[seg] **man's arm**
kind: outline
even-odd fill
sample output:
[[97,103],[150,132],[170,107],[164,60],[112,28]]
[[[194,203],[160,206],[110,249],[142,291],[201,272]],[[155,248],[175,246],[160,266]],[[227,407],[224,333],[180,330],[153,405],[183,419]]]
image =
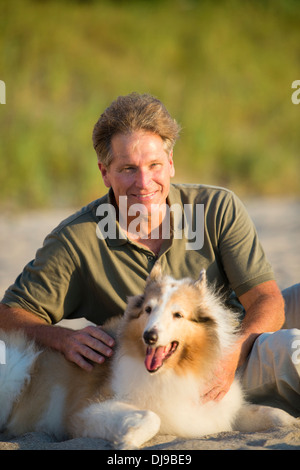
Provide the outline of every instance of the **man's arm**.
[[242,324],[241,333],[244,340],[242,344],[241,352],[238,366],[241,366],[245,361],[250,351],[255,340],[261,333],[277,331],[281,328],[284,323],[285,318],[284,305],[284,301],[280,291],[275,281],[268,281],[251,289],[246,293],[240,296],[239,300],[245,308],[246,314]]
[[33,314],[21,308],[14,308],[0,303],[0,329],[7,331],[16,329],[23,330],[30,339],[34,339],[39,345],[52,348],[64,354],[67,359],[75,363],[79,366],[88,371],[92,370],[93,366],[89,361],[101,363],[105,360],[105,356],[109,357],[113,352],[111,348],[115,341],[99,327],[89,326],[81,330],[73,330],[59,326],[55,327],[46,323],[45,321]]
[[261,333],[279,330],[284,322],[284,301],[280,291],[275,281],[268,281],[251,289],[239,298],[246,311],[245,317],[241,326],[241,335],[232,352],[222,359],[215,373],[215,378],[209,385],[203,397],[204,402],[211,400],[220,401],[228,391],[233,381],[237,367],[241,366],[245,361],[252,348],[254,341]]

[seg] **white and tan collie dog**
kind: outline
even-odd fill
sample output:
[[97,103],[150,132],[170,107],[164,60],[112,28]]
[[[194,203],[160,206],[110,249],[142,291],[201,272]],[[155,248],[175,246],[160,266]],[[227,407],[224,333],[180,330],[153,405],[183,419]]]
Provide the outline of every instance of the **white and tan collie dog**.
[[115,448],[128,449],[140,447],[157,433],[177,435],[186,438],[194,438],[213,433],[232,430],[255,431],[280,425],[296,423],[296,419],[281,410],[246,404],[238,381],[234,381],[229,391],[220,402],[201,403],[201,396],[218,360],[229,350],[236,338],[236,319],[233,313],[225,308],[218,297],[207,286],[205,273],[201,272],[200,278],[196,282],[189,279],[177,280],[162,275],[160,266],[157,262],[147,280],[144,294],[130,298],[124,316],[113,320],[103,327],[108,333],[116,338],[116,349],[113,357],[101,365],[95,365],[93,372],[86,372],[68,361],[59,353],[49,350],[42,350],[19,333],[0,334],[0,338],[6,344],[6,364],[0,365],[0,428],[14,435],[37,430],[54,434],[58,439],[64,437],[98,437],[108,440]]

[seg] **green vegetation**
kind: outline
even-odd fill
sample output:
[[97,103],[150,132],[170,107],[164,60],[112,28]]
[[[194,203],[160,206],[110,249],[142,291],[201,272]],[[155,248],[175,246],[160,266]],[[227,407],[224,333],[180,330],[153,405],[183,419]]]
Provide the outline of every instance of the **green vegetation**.
[[102,111],[116,96],[134,91],[151,93],[159,97],[182,126],[182,135],[175,148],[176,181],[226,185],[241,194],[254,195],[299,195],[300,107],[291,102],[291,83],[300,77],[300,6],[297,0],[252,0],[234,1],[150,0],[138,1],[4,0],[0,5],[0,79],[6,83],[6,105],[0,105],[0,205],[15,204],[28,207],[84,204],[104,193],[105,189],[102,183],[91,141],[92,128]]

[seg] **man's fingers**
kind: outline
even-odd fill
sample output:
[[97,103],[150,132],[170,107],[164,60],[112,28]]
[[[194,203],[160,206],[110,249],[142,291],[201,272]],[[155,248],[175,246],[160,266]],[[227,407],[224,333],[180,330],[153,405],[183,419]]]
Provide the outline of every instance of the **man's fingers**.
[[[82,345],[86,345],[94,351],[108,357],[112,355],[113,351],[111,348],[114,344],[114,339],[100,328],[90,326],[85,328],[77,333],[77,341]],[[94,360],[90,356],[89,359]],[[96,356],[92,354],[95,359]]]
[[228,390],[224,387],[216,386],[202,396],[202,402],[203,404],[209,401],[215,401],[217,402],[221,400],[226,394]]
[[81,330],[73,330],[69,336],[69,340],[65,345],[64,352],[66,357],[80,367],[90,372],[93,368],[92,362],[100,364],[104,362],[106,357],[110,357],[113,353],[112,347],[114,344],[114,339],[111,337],[99,327],[89,326]]
[[87,372],[91,372],[93,369],[93,365],[86,360],[84,358],[81,354],[73,352],[66,358],[71,361],[77,365],[81,368],[87,371]]
[[[82,344],[78,352],[84,360],[86,362],[91,366],[91,362],[101,364],[105,361],[104,353],[100,354],[94,351],[94,350],[87,346],[83,345]],[[88,369],[90,369],[89,366]]]
[[202,397],[202,403],[205,403],[212,400],[215,400],[219,393],[219,389],[215,387],[216,388],[211,389],[209,392],[205,393]]
[[[86,334],[82,334],[78,339],[80,341],[81,345],[81,351],[85,356],[87,352],[88,354],[89,359],[93,360],[91,356],[96,357],[96,353],[99,353],[107,357],[111,356],[113,352],[113,350],[105,344],[102,341],[91,336]],[[91,352],[88,351],[90,350]]]
[[88,326],[81,331],[86,331],[89,335],[104,343],[105,344],[110,347],[113,347],[115,342],[113,338],[106,333],[101,327]]

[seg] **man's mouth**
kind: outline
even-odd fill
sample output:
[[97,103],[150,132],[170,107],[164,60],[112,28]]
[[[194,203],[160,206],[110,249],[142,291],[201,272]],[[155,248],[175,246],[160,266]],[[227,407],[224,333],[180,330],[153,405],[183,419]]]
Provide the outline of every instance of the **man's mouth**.
[[176,341],[174,341],[166,346],[161,346],[154,348],[148,347],[146,351],[145,364],[146,369],[151,373],[156,372],[164,363],[176,350],[179,343]]
[[154,191],[152,192],[144,193],[140,193],[132,194],[132,196],[138,199],[144,200],[152,198],[156,193],[158,191]]

